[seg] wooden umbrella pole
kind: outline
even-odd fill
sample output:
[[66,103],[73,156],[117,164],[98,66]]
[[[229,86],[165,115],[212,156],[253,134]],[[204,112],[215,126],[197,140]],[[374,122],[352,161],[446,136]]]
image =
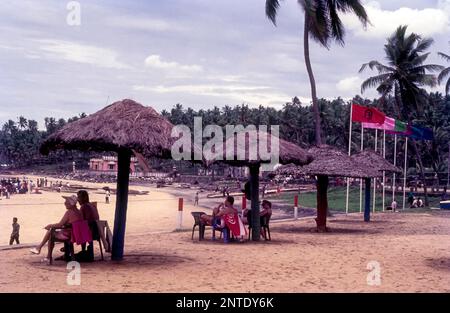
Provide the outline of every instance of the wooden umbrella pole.
[[[359,212],[362,213],[362,202],[363,184],[363,180],[364,179],[360,178],[360,205]],[[362,152],[364,149],[364,127],[362,123],[361,124],[361,146],[360,151]]]
[[259,173],[260,169],[259,164],[253,164],[249,166],[250,172],[250,180],[251,202],[251,208],[252,230],[252,241],[260,241],[260,218],[259,195]]
[[371,180],[370,178],[366,178],[365,181],[365,202],[364,217],[364,221],[366,222],[370,222],[370,202],[371,196],[370,194],[371,190]]
[[316,221],[317,227],[317,231],[322,232],[326,232],[327,230],[326,223],[328,207],[327,192],[329,180],[328,176],[319,175],[317,178],[317,216]]
[[131,152],[127,150],[121,150],[118,154],[118,165],[117,186],[116,205],[113,235],[112,254],[111,256],[112,260],[122,260],[123,258],[124,245],[126,221],[126,217],[128,200],[128,196],[129,178],[130,170]]

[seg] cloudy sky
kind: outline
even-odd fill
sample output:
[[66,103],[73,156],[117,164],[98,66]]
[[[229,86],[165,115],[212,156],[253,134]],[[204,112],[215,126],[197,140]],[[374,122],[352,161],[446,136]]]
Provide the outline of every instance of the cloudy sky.
[[[131,98],[158,110],[167,109],[178,103],[198,109],[243,103],[279,107],[296,95],[305,103],[309,103],[309,84],[303,61],[302,44],[302,12],[295,0],[284,0],[279,13],[278,26],[274,27],[264,15],[264,0],[177,0],[155,1],[133,0],[80,0],[81,25],[74,26],[67,22],[69,0],[1,0],[0,8],[0,123],[21,115],[38,120],[42,125],[43,117],[50,116],[67,118],[82,112],[91,113],[116,100]],[[318,84],[318,97],[332,98],[338,96],[349,98],[359,93],[360,82],[371,73],[357,74],[361,64],[373,59],[383,60],[383,46],[385,39],[399,24],[408,24],[410,30],[436,39],[430,61],[443,63],[436,55],[437,51],[450,52],[450,0],[379,0],[364,2],[372,24],[365,32],[356,19],[350,16],[343,17],[347,30],[345,47],[333,45],[329,51],[313,43],[311,50],[313,66]],[[365,95],[372,98],[376,93],[370,92]]]

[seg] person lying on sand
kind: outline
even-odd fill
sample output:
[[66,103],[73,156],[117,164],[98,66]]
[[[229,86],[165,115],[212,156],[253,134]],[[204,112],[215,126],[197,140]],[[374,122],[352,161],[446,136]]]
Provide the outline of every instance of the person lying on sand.
[[[63,229],[56,230],[56,238],[60,240],[67,240],[71,238],[71,231],[70,227],[72,223],[83,220],[83,216],[81,212],[77,207],[77,196],[73,195],[68,197],[62,196],[65,200],[64,204],[66,208],[66,212],[58,223],[46,225],[44,229],[48,230],[47,231],[41,243],[37,247],[30,249],[30,252],[34,254],[40,254],[42,247],[49,241],[51,234],[51,229],[56,228],[67,227]],[[48,247],[48,252],[47,256],[43,261],[49,262],[48,261],[55,245],[49,242]]]

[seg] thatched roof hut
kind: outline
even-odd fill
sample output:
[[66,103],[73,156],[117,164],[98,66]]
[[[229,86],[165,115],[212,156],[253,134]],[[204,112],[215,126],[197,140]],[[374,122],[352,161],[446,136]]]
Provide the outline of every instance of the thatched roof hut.
[[295,177],[303,176],[307,175],[304,170],[303,167],[299,166],[296,165],[291,163],[291,164],[282,165],[275,170],[275,174],[278,175],[291,175]]
[[325,145],[315,147],[311,147],[308,151],[314,158],[313,162],[301,168],[289,165],[279,168],[276,172],[277,174],[304,175],[313,175],[318,177],[317,183],[318,201],[317,205],[318,215],[316,220],[318,230],[322,231],[326,231],[326,212],[328,207],[327,200],[328,177],[334,177],[361,178],[365,179],[366,189],[366,202],[365,219],[367,222],[370,218],[370,178],[382,177],[382,171],[401,172],[401,170],[391,164],[375,152],[367,150],[350,157],[348,154],[333,147]]
[[334,177],[366,178],[378,177],[382,175],[381,173],[371,167],[367,167],[365,163],[359,162],[350,157],[347,153],[327,145],[322,145],[318,147],[312,147],[307,151],[314,157],[314,161],[302,169],[307,175],[322,175]]
[[[222,151],[218,156],[209,158],[204,154],[206,164],[209,165],[216,162],[225,163],[234,166],[249,166],[250,178],[250,183],[252,227],[252,239],[257,242],[260,238],[259,197],[259,179],[260,167],[262,163],[270,163],[272,154],[278,158],[275,162],[284,164],[291,163],[299,165],[304,165],[310,163],[313,158],[308,152],[294,144],[271,135],[264,131],[250,130],[241,132],[227,139],[223,142]],[[276,144],[278,142],[277,146],[272,146],[272,143]],[[265,151],[264,155],[259,152]]]
[[371,168],[375,169],[379,171],[386,171],[390,172],[401,173],[401,169],[395,166],[385,159],[379,154],[374,151],[370,150],[365,150],[356,154],[351,157],[355,162],[361,164],[367,168]]
[[301,167],[290,164],[282,166],[276,170],[276,174],[300,176],[305,175],[324,175],[332,177],[367,178],[382,177],[382,171],[401,173],[401,169],[395,166],[385,159],[379,154],[370,150],[365,150],[354,155],[350,156],[346,153],[328,145],[322,145],[319,147],[313,147],[307,150],[315,159],[308,165]]
[[334,147],[326,145],[312,147],[306,151],[314,157],[313,161],[307,165],[300,167],[290,164],[280,167],[276,172],[277,174],[298,176],[307,175],[337,177],[362,178],[370,178],[382,176],[382,173],[372,167],[369,167],[359,159],[354,159],[344,152]]
[[170,137],[173,125],[159,114],[152,108],[144,106],[132,100],[126,99],[114,103],[89,116],[68,124],[50,136],[42,145],[40,149],[41,153],[47,154],[52,150],[60,149],[94,151],[113,151],[118,153],[117,191],[112,250],[112,259],[120,261],[123,257],[125,232],[131,155],[134,153],[138,155],[142,154],[149,157],[171,158],[171,147],[174,140]]
[[47,154],[52,150],[60,149],[71,150],[100,151],[113,151],[117,152],[124,149],[137,151],[148,157],[156,157],[169,158],[171,146],[174,140],[171,136],[171,132],[173,125],[166,119],[157,113],[153,108],[144,106],[132,100],[126,99],[114,103],[95,113],[86,117],[66,125],[61,129],[47,138],[40,148],[41,153]]
[[[309,163],[314,159],[307,151],[293,143],[287,141],[276,137],[266,132],[259,130],[250,130],[237,133],[224,141],[222,150],[223,152],[220,156],[204,160],[207,165],[218,162],[228,164],[234,166],[247,166],[253,164],[268,163],[272,160],[268,156],[273,153],[278,155],[278,162],[282,164],[287,164],[292,163],[298,165],[304,165]],[[272,142],[275,143],[278,141],[278,152],[272,147]],[[267,155],[261,155],[260,150],[267,152]]]

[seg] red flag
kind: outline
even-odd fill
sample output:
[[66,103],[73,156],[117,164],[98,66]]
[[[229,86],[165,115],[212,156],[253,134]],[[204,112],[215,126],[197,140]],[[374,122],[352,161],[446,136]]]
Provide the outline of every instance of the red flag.
[[355,122],[374,123],[383,124],[385,121],[385,114],[381,112],[374,108],[370,107],[361,106],[356,104],[352,104],[352,121]]

